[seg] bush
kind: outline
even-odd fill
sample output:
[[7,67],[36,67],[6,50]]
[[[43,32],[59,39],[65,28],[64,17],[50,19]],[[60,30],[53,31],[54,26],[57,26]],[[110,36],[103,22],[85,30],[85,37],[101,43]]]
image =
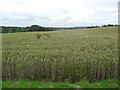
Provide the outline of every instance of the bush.
[[37,40],[38,39],[39,39],[43,36],[38,33],[36,35]]

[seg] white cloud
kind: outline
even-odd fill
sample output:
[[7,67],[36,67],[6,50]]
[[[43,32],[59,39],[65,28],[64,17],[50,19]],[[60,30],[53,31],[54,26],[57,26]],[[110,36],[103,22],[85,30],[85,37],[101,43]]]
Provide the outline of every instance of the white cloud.
[[111,23],[116,24],[118,21],[118,9],[117,11],[118,5],[118,0],[0,0],[0,16],[2,24],[0,25],[11,25],[24,26],[34,24],[36,24],[44,26],[74,26],[78,25],[80,26],[89,25],[101,25]]

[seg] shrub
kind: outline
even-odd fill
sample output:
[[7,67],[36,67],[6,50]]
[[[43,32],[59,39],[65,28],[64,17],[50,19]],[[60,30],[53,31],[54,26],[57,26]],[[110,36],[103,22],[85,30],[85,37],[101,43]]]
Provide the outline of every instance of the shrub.
[[38,39],[39,39],[43,36],[38,33],[36,35],[37,40]]

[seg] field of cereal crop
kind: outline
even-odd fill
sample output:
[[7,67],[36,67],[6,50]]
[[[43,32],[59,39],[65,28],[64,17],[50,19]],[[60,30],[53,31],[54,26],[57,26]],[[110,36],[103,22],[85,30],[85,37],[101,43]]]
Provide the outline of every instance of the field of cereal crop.
[[[97,81],[104,80],[112,78],[117,78],[118,76],[118,31],[117,27],[100,27],[102,28],[81,29],[52,31],[46,32],[27,32],[10,33],[6,33],[2,35],[3,40],[2,51],[2,65],[3,69],[2,72],[3,80],[19,80],[23,79],[34,80],[38,80],[58,82],[68,81],[73,82],[78,82],[82,80],[87,80],[91,82],[95,82]],[[42,36],[38,39],[36,37],[36,33],[38,33]]]

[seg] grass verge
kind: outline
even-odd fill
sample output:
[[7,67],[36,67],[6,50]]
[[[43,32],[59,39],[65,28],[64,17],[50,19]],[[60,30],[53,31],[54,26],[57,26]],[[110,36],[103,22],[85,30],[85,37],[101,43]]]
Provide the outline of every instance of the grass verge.
[[75,84],[68,82],[55,82],[57,83],[49,82],[35,81],[21,80],[17,81],[13,81],[9,80],[5,81],[2,82],[2,87],[5,88],[118,88],[118,79],[107,79],[109,80],[104,80],[99,82],[91,83],[87,82],[89,81],[84,80],[80,82],[74,83]]

